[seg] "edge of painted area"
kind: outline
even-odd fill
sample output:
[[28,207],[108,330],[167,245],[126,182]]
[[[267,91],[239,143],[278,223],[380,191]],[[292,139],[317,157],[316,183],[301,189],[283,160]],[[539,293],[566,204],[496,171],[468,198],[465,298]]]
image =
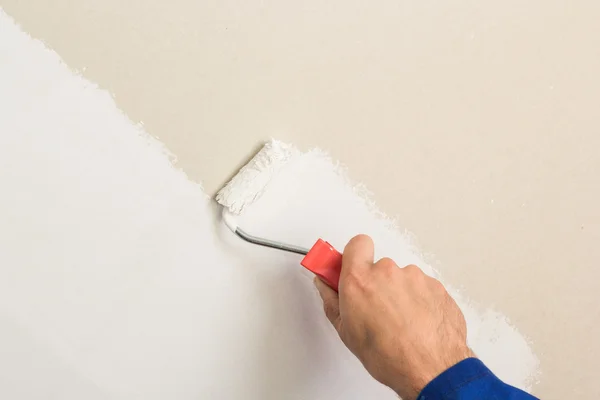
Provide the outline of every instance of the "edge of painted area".
[[[230,224],[237,226],[234,215],[229,212],[230,207],[239,212],[251,204],[258,203],[260,198],[267,193],[269,185],[274,188],[306,166],[311,165],[327,165],[344,184],[354,192],[356,199],[364,204],[365,208],[402,242],[409,250],[420,258],[425,264],[418,264],[426,273],[443,281],[442,275],[427,262],[432,256],[423,253],[419,248],[413,234],[400,228],[395,218],[390,217],[379,209],[371,193],[364,184],[357,183],[351,178],[346,166],[332,159],[326,151],[316,148],[303,153],[293,145],[272,140],[218,193],[217,201],[226,207],[223,210],[223,220],[231,230]],[[461,308],[470,327],[468,334],[469,344],[492,370],[513,371],[513,377],[505,377],[508,383],[528,391],[539,381],[540,371],[539,358],[532,352],[531,339],[519,332],[505,315],[491,308],[482,308],[477,302],[446,283],[446,288]],[[513,354],[521,354],[522,358],[503,357],[507,348],[511,348]],[[495,346],[488,346],[490,338],[494,338]]]
[[[396,217],[389,215],[380,209],[374,197],[374,193],[364,184],[353,179],[347,166],[331,157],[330,153],[320,148],[316,147],[301,155],[324,159],[332,165],[335,172],[365,205],[371,214],[383,222],[387,229],[400,235],[411,251],[424,261],[425,265],[418,265],[426,273],[441,281],[459,306],[471,328],[475,321],[480,322],[484,329],[468,329],[468,346],[477,348],[476,355],[486,362],[500,359],[499,355],[502,351],[502,345],[515,347],[515,353],[526,355],[523,360],[509,360],[513,364],[509,367],[503,361],[502,370],[510,369],[528,377],[518,384],[509,380],[505,382],[530,393],[535,385],[539,383],[542,372],[539,358],[533,351],[532,346],[533,340],[519,331],[507,316],[490,305],[484,307],[462,290],[444,282],[443,273],[432,266],[430,261],[435,260],[435,254],[424,252],[419,246],[418,240],[415,234],[403,228]],[[499,344],[492,352],[481,351],[480,340],[495,337]],[[492,370],[499,369],[497,363],[491,363],[487,364]]]
[[[109,93],[82,77],[75,71],[70,70],[57,54],[44,46],[43,42],[34,39],[20,30],[14,21],[0,9],[0,30],[10,40],[0,41],[0,53],[8,54],[5,65],[9,73],[14,68],[20,68],[24,65],[34,65],[41,60],[40,54],[44,55],[44,65],[54,73],[58,79],[58,84],[66,86],[82,86],[87,89],[86,96],[92,96],[97,105],[105,110],[119,113],[116,123],[133,125],[132,135],[119,135],[118,140],[119,146],[131,151],[137,150],[141,146],[150,147],[153,151],[144,152],[143,156],[153,161],[157,170],[173,167],[168,150],[162,143],[144,131],[141,124],[134,124],[118,109]],[[410,235],[398,228],[395,222],[378,209],[370,193],[364,185],[356,184],[349,178],[346,168],[332,159],[328,154],[321,150],[315,149],[307,153],[302,153],[293,146],[272,140],[217,195],[217,200],[234,212],[241,212],[245,206],[257,200],[263,193],[271,181],[293,160],[304,156],[309,161],[320,159],[325,161],[368,207],[371,213],[385,221],[386,225],[405,240],[410,239]],[[508,325],[508,318],[489,309],[482,313],[475,306],[467,306],[466,313],[467,320],[483,321],[487,323],[479,330],[471,334],[484,340],[491,338],[499,342],[489,354],[479,354],[484,360],[490,356],[496,356],[506,349],[503,344],[512,345],[511,341],[503,342],[503,337],[510,335],[509,339],[523,336],[512,326]],[[16,62],[11,64],[10,52],[18,54],[22,45],[27,44],[24,38],[31,39],[38,50],[26,55],[27,59],[20,65]],[[177,179],[170,177],[164,179],[164,187],[160,187],[160,191],[168,190],[173,181],[181,183],[184,179],[193,184],[180,169],[174,168],[177,172]],[[524,337],[517,344],[527,350],[528,364],[520,368],[527,368],[538,365],[535,357],[527,347],[527,341]],[[153,175],[151,171],[132,168],[136,171],[135,177],[155,182],[160,176]],[[30,81],[18,81],[19,86],[35,94],[40,82],[34,79]],[[14,104],[6,102],[7,123],[10,127],[11,111],[23,106],[23,102]],[[457,292],[453,290],[452,295],[458,297],[457,301],[467,305],[472,304],[468,299],[461,299]],[[3,84],[12,89],[13,82],[4,80],[0,77],[0,92]],[[537,375],[533,372],[525,386],[528,390]],[[508,360],[503,366],[507,368],[514,368],[510,363],[517,363],[521,360]],[[52,107],[44,107],[45,112],[52,113]],[[29,102],[31,98],[24,95],[23,100]],[[417,248],[411,245],[415,253],[421,253]],[[68,111],[77,114],[78,109]],[[126,158],[128,154],[121,155]],[[203,191],[202,195],[208,197]]]
[[[30,43],[24,43],[24,39],[30,40],[40,51],[36,53],[29,51],[25,56],[32,65],[42,61],[48,64],[49,68],[58,76],[56,86],[65,85],[71,87],[76,84],[81,85],[90,99],[106,110],[113,110],[120,118],[119,124],[129,124],[135,129],[136,135],[122,137],[122,141],[130,145],[138,141],[143,141],[147,147],[155,149],[153,156],[160,159],[174,169],[181,179],[186,179],[203,189],[201,182],[194,181],[180,168],[176,164],[177,158],[163,142],[145,130],[143,121],[134,121],[117,106],[113,94],[108,90],[100,86],[82,75],[81,71],[71,68],[56,51],[46,45],[43,40],[34,37],[24,30],[20,24],[0,6],[0,34],[6,35],[6,40],[0,40],[0,54],[7,56],[2,61],[2,67],[10,71],[15,68],[21,68],[17,60],[11,57],[11,53],[18,52],[20,47]],[[0,110],[5,111],[7,116],[11,115],[12,108],[21,105],[4,101],[0,96]],[[3,81],[0,77],[0,92],[11,89],[11,86],[21,82]],[[28,90],[35,91],[39,81],[32,81],[25,84]],[[65,83],[68,78],[74,78],[73,82]],[[55,88],[47,86],[47,92]],[[208,195],[203,191],[204,196],[208,199]],[[53,64],[48,63],[48,59],[52,60]],[[41,59],[41,53],[45,58]],[[72,110],[77,113],[80,110]]]

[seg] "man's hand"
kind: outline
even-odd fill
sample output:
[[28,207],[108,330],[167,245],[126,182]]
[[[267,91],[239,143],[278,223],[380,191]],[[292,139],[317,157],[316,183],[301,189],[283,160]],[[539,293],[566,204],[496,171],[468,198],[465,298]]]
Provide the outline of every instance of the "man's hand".
[[360,235],[352,239],[345,248],[338,294],[317,278],[315,282],[323,300],[325,312],[344,343],[358,358],[373,377],[396,392],[405,400],[413,400],[432,379],[450,367],[466,358],[475,356],[466,344],[466,324],[462,312],[439,281],[426,275],[418,267],[411,265],[401,269],[390,259],[382,259],[374,264],[374,248],[372,240],[368,236]]

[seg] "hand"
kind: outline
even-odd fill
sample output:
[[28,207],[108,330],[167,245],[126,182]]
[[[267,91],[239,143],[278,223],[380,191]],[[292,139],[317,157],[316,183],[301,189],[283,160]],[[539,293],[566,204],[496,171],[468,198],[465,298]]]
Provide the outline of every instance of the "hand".
[[455,364],[474,355],[466,344],[466,324],[462,312],[439,281],[426,275],[418,267],[411,265],[401,269],[390,259],[383,258],[374,264],[374,244],[368,236],[358,235],[350,241],[344,251],[338,294],[317,278],[315,283],[323,300],[325,312],[343,342],[358,358],[373,377],[393,390],[405,400],[414,400],[425,386],[438,375]]

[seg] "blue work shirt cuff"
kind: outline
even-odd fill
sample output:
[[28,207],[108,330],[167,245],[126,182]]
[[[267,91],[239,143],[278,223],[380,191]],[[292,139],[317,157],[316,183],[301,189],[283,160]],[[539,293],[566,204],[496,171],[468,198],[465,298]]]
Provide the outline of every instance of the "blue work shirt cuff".
[[420,400],[435,400],[453,398],[452,394],[459,391],[462,387],[474,381],[482,378],[486,376],[490,376],[497,379],[489,369],[477,358],[468,358],[451,367],[432,380],[421,392],[417,399]]

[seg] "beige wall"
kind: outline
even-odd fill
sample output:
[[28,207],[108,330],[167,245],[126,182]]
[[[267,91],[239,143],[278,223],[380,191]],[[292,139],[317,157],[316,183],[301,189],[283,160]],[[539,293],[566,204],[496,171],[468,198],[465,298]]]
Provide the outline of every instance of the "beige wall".
[[0,4],[24,29],[56,50],[70,66],[113,93],[120,107],[172,150],[181,168],[213,194],[259,146],[261,141],[272,136],[304,146],[320,146],[347,165],[353,178],[368,184],[380,206],[416,235],[423,250],[434,254],[445,277],[485,306],[492,305],[506,314],[532,341],[544,372],[535,393],[545,398],[594,398],[600,396],[595,374],[600,370],[600,273],[597,267],[600,256],[600,123],[597,111],[600,103],[600,2],[593,0],[543,0],[491,2],[393,1],[370,2],[320,1],[259,1],[53,0],[0,0]]

